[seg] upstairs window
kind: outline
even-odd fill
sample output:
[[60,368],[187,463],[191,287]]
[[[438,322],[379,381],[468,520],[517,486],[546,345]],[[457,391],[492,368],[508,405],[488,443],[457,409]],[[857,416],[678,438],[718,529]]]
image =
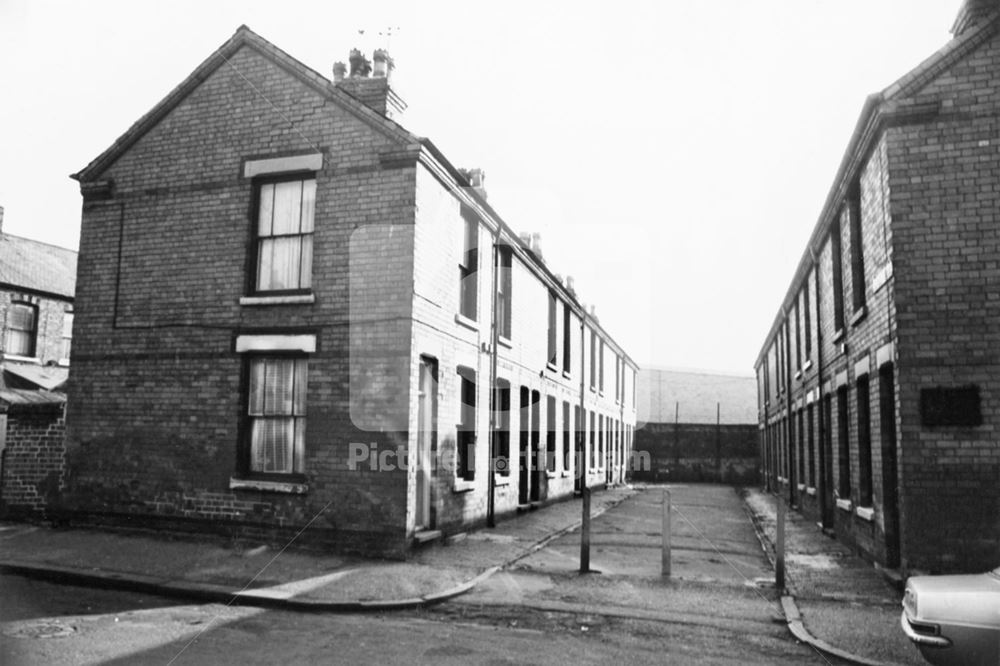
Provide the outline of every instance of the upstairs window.
[[249,431],[249,468],[252,473],[273,474],[303,473],[304,469],[308,360],[303,357],[255,357],[250,359],[248,407]]
[[597,340],[595,331],[591,330],[590,343],[590,378],[589,383],[591,391],[596,388],[597,367],[596,355],[597,351]]
[[511,339],[511,332],[512,312],[511,307],[512,269],[512,249],[508,246],[501,246],[498,251],[497,262],[498,260],[497,311],[498,332],[501,337]]
[[565,373],[571,372],[571,339],[572,335],[571,330],[571,310],[569,304],[564,304],[563,313],[563,366],[562,368]]
[[860,182],[855,182],[848,195],[848,203],[850,223],[850,242],[852,277],[853,310],[858,313],[865,305],[865,274],[863,252],[862,223],[862,206]]
[[73,312],[69,311],[64,313],[63,322],[61,348],[60,358],[68,360],[70,358],[72,338],[72,332],[74,317]]
[[605,345],[603,339],[600,343],[598,365],[599,363],[599,390],[602,395],[605,387],[604,356]]
[[460,314],[470,320],[475,321],[477,316],[477,298],[478,288],[477,281],[478,259],[478,222],[473,218],[465,216],[464,221],[463,250],[459,268],[460,278]]
[[254,292],[304,292],[311,288],[316,180],[312,177],[263,182],[258,185],[258,198],[255,249],[256,262]]
[[834,326],[836,331],[843,330],[845,321],[844,312],[843,279],[843,267],[841,231],[841,223],[839,219],[832,227],[830,235],[833,281]]
[[38,312],[37,308],[34,304],[14,302],[8,307],[4,344],[5,354],[29,357],[35,356]]
[[548,291],[548,339],[547,343],[548,355],[548,364],[555,368],[557,361],[557,299],[554,291]]

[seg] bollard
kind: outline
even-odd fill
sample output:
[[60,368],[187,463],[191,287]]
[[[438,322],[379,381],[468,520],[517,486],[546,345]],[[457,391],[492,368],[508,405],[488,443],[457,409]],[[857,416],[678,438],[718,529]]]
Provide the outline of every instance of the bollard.
[[775,579],[776,588],[780,591],[784,591],[785,587],[785,529],[786,509],[784,501],[779,496],[777,499],[777,521]]
[[591,492],[589,486],[582,489],[583,510],[581,532],[580,573],[588,573],[590,570],[590,536],[591,502]]
[[663,513],[662,518],[662,554],[661,569],[663,578],[671,576],[671,498],[670,491],[665,489],[663,493],[662,506]]

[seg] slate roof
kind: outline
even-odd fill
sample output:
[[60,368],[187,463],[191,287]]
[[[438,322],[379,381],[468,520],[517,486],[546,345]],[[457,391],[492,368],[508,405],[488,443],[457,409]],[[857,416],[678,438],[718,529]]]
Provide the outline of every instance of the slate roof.
[[752,376],[729,375],[700,371],[657,369],[641,369],[637,379],[637,417],[639,422],[674,423],[676,409],[678,424],[715,424],[719,405],[719,422],[723,424],[756,424],[758,419],[756,379]]
[[72,250],[8,234],[0,233],[0,285],[57,295],[70,299],[74,297],[77,265],[77,252]]
[[66,396],[64,393],[56,392],[32,390],[0,388],[0,407],[11,406],[29,406],[56,405],[66,403]]

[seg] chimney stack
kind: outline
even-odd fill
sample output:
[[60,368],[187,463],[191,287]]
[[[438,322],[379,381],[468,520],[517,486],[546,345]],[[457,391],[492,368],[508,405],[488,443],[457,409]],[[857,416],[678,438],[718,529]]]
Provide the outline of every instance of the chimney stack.
[[533,232],[531,235],[531,250],[536,257],[540,261],[544,261],[540,240],[541,234],[537,232]]
[[4,207],[0,205],[0,234],[4,233],[3,232],[3,227]]
[[954,36],[958,37],[968,30],[973,28],[981,24],[1000,11],[1000,0],[965,0],[961,7],[951,30]]
[[483,170],[479,168],[460,168],[459,171],[469,184],[484,200],[487,199],[487,193],[485,187],[485,174]]
[[404,100],[390,87],[389,80],[394,67],[394,61],[384,49],[376,50],[373,57],[374,63],[374,77],[372,63],[364,56],[360,50],[355,48],[351,50],[349,60],[349,72],[343,63],[337,62],[333,67],[334,84],[381,115],[394,120],[408,108]]

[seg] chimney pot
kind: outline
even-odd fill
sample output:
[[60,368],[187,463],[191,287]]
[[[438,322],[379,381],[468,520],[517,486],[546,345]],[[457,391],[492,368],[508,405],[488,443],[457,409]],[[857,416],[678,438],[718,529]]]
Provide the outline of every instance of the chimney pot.
[[389,78],[394,68],[394,62],[385,49],[376,49],[373,55],[373,77],[380,77]]
[[1000,0],[965,0],[961,7],[951,30],[954,36],[956,37],[984,22],[990,15],[1000,11]]
[[345,63],[337,61],[333,66],[333,80],[335,84],[339,83],[344,80],[346,76],[347,70]]
[[537,232],[533,232],[531,235],[531,249],[534,254],[539,261],[543,261],[543,257],[540,238],[541,234]]
[[356,48],[351,50],[349,59],[350,67],[350,78],[368,78],[372,70],[371,63],[364,56],[359,49]]

